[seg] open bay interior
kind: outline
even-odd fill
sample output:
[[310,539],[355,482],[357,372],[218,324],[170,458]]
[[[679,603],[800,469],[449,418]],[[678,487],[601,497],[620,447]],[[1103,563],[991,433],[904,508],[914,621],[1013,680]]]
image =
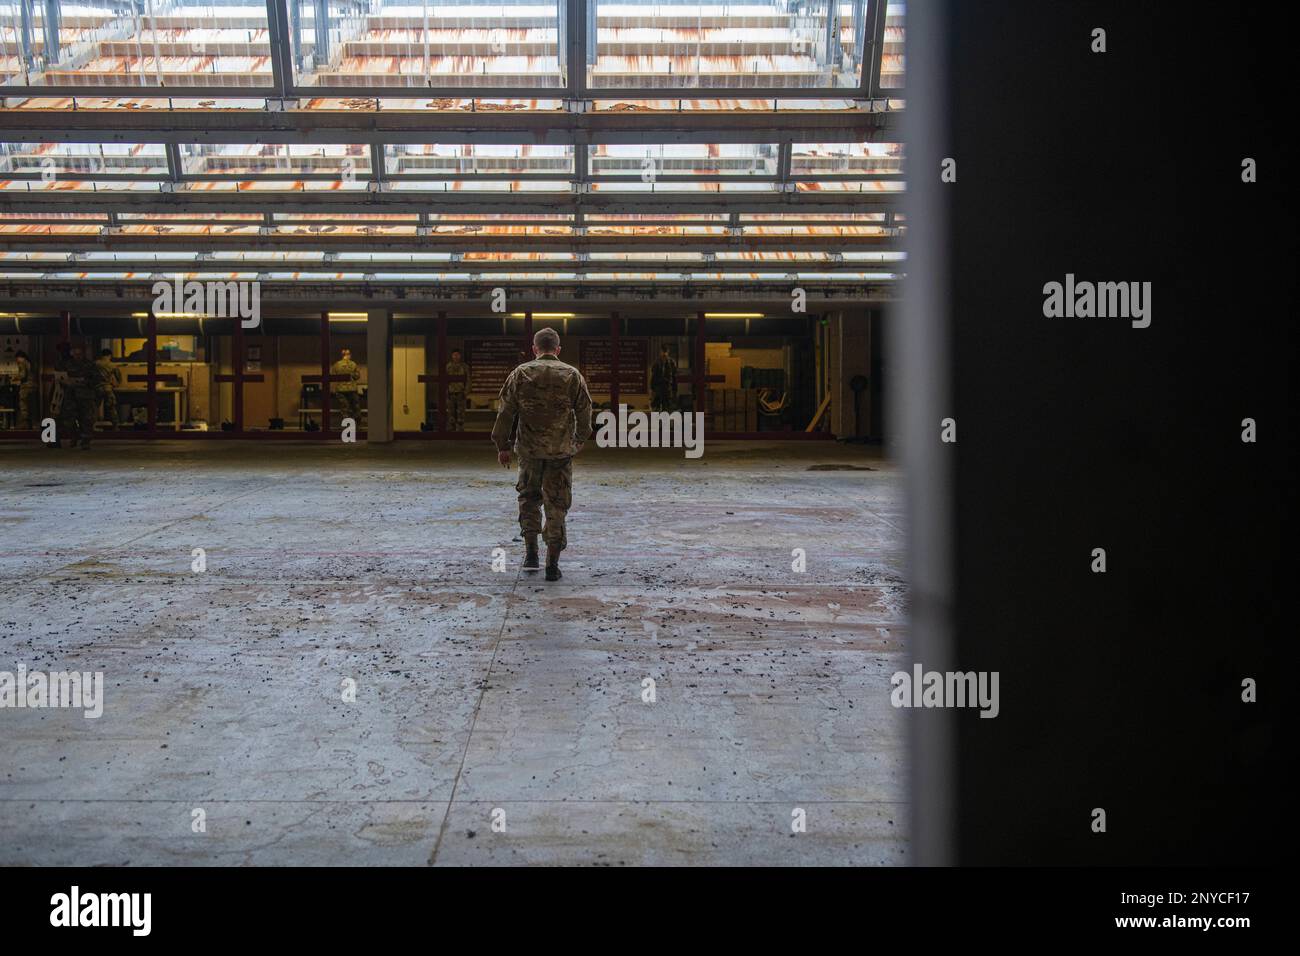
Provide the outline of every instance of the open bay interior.
[[[908,649],[903,476],[890,452],[887,407],[900,280],[906,275],[904,4],[885,0],[754,0],[745,3],[383,0],[0,0],[0,634],[0,672],[103,674],[102,714],[46,698],[0,709],[0,864],[899,864],[910,860],[903,718],[888,696]],[[491,438],[503,386],[547,327],[560,335],[559,360],[582,373],[596,414],[676,416],[703,444],[651,448],[593,437],[573,459],[560,580],[526,568],[517,456],[503,469]],[[548,527],[564,499],[562,479],[545,490]]]

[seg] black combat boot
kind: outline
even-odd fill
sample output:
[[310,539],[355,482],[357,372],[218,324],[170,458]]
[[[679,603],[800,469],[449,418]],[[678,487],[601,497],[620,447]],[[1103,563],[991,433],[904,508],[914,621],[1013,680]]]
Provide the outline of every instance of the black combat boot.
[[555,550],[548,546],[547,553],[547,559],[545,571],[545,580],[550,581],[558,581],[562,576],[558,565],[559,551]]
[[537,539],[537,533],[527,533],[524,535],[526,547],[526,553],[523,564],[523,568],[527,570],[537,570],[539,566],[538,546]]

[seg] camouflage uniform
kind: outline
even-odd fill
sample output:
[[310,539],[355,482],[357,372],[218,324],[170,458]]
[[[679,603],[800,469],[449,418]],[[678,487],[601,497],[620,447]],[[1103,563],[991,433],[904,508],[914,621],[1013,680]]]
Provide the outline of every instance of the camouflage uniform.
[[652,410],[659,411],[673,411],[677,404],[676,398],[677,384],[677,363],[669,356],[665,356],[656,361],[651,370]]
[[[513,432],[513,449],[519,459],[518,495],[520,528],[525,535],[540,532],[549,549],[558,554],[567,544],[565,520],[572,501],[572,458],[577,446],[590,439],[592,406],[587,384],[579,371],[552,355],[543,355],[516,368],[507,379],[500,393],[501,407],[491,436],[498,451],[510,451]],[[546,515],[545,529],[542,525],[542,504]]]
[[95,385],[99,377],[98,368],[94,362],[85,358],[78,359],[66,353],[55,362],[55,369],[66,376],[63,388],[63,397],[60,409],[57,435],[60,440],[66,435],[72,442],[80,441],[82,447],[89,447],[95,419],[94,411]]
[[116,427],[120,424],[119,420],[116,393],[116,387],[122,383],[122,375],[121,370],[113,365],[111,359],[106,357],[101,357],[94,362],[98,372],[98,377],[96,381],[95,400],[103,405],[103,416]]
[[463,382],[453,379],[448,382],[446,427],[449,432],[464,432],[464,416],[466,405],[466,394],[470,371],[468,365],[462,361],[449,361],[444,369],[447,376],[464,376]]
[[333,394],[344,417],[351,417],[359,428],[361,423],[360,412],[359,386],[360,372],[358,365],[351,359],[340,359],[331,366],[331,375],[339,375],[348,376],[348,380],[336,383]]
[[17,380],[18,396],[18,428],[35,429],[35,414],[36,382],[29,359],[20,356],[17,360],[18,370]]

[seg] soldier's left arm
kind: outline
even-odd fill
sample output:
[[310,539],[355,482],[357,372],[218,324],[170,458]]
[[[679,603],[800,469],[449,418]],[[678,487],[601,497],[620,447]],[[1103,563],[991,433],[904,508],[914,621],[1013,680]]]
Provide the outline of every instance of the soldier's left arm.
[[584,443],[590,438],[592,431],[592,404],[587,384],[579,372],[574,377],[574,387],[573,402],[575,418],[575,441],[580,445]]

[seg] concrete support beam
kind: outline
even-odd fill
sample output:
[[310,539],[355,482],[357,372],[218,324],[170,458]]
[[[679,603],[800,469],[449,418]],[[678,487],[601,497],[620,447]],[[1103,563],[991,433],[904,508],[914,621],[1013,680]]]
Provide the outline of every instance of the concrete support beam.
[[830,320],[830,376],[832,399],[830,412],[832,433],[841,438],[869,436],[872,416],[870,389],[865,390],[858,399],[850,385],[853,378],[859,375],[870,378],[872,361],[871,314],[865,310],[832,313]]
[[374,445],[393,442],[393,369],[392,365],[393,343],[391,313],[386,309],[369,309],[367,316],[367,442]]

